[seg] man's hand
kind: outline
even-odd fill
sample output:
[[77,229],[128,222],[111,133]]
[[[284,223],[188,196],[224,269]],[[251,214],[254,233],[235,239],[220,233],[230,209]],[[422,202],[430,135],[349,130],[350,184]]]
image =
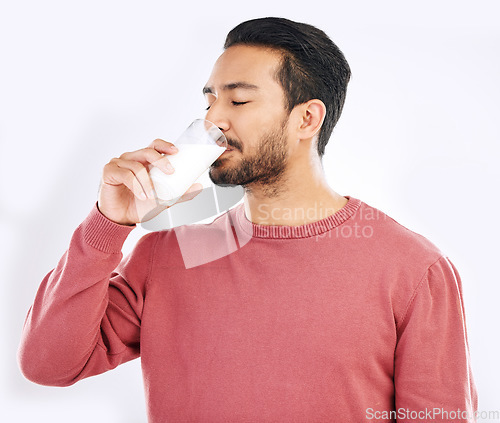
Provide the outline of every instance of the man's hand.
[[[109,219],[119,224],[126,225],[133,225],[142,221],[145,216],[150,220],[168,207],[157,202],[154,187],[148,171],[149,166],[153,165],[167,174],[173,173],[173,169],[170,165],[167,156],[178,152],[173,144],[157,138],[148,147],[132,152],[126,152],[118,158],[113,158],[104,167],[98,197],[98,210]],[[203,188],[201,184],[197,183],[191,186],[177,202],[187,201],[195,197]]]

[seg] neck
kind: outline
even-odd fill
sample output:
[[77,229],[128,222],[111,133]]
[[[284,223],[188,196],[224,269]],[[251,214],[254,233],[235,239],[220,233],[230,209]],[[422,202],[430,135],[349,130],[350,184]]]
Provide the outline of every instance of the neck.
[[321,220],[333,214],[347,203],[347,199],[334,191],[328,186],[319,157],[315,155],[294,164],[290,163],[280,180],[271,185],[262,185],[254,184],[245,187],[244,205],[246,218],[255,224],[268,225],[275,225],[298,226]]

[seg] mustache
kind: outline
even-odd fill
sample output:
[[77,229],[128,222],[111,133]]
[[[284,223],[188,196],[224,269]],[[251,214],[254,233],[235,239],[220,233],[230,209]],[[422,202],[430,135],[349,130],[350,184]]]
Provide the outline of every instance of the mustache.
[[238,141],[234,139],[230,138],[226,138],[227,140],[227,145],[231,147],[239,150],[242,151],[242,144]]

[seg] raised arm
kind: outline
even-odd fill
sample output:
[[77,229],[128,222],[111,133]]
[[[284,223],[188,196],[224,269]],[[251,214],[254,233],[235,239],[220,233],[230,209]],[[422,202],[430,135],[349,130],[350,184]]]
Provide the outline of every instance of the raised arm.
[[139,356],[140,327],[144,293],[149,273],[149,259],[152,254],[156,237],[154,232],[141,238],[131,253],[122,261],[121,247],[133,227],[116,224],[101,214],[95,204],[88,216],[74,232],[69,247],[57,264],[43,279],[26,319],[18,352],[18,362],[23,373],[29,380],[43,385],[62,386],[70,385],[83,378],[104,372]]
[[[18,352],[18,361],[23,374],[29,379],[39,384],[61,386],[70,385],[83,378],[101,373],[139,356],[140,352],[139,340],[143,303],[156,237],[154,233],[143,236],[128,257],[122,261],[121,249],[127,236],[139,221],[150,219],[168,207],[158,204],[147,166],[153,165],[168,173],[173,172],[167,168],[168,155],[177,153],[170,143],[157,139],[146,148],[122,154],[119,158],[113,158],[104,168],[99,191],[99,198],[89,215],[73,234],[69,247],[56,266],[43,279],[26,319]],[[191,199],[200,192],[196,183],[180,198],[179,202]]]

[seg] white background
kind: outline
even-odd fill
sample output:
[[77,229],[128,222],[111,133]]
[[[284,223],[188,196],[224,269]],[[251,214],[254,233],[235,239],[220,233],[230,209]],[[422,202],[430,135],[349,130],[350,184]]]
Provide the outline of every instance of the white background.
[[[309,2],[284,0],[243,2],[77,1],[2,1],[0,8],[0,189],[0,289],[1,333],[0,366],[1,422],[83,422],[132,423],[146,421],[139,359],[65,389],[37,386],[22,378],[15,359],[24,318],[42,278],[53,268],[68,246],[72,233],[89,212],[95,202],[102,169],[112,157],[147,146],[155,137],[173,141],[192,119],[203,114],[204,100],[200,92],[222,47],[227,32],[241,21],[262,16],[280,16],[312,24],[324,30],[343,51],[353,71],[343,115],[334,131],[323,162],[331,187],[342,195],[352,195],[385,212],[409,228],[424,235],[446,252],[462,276],[473,371],[479,393],[479,410],[500,410],[500,375],[498,327],[500,322],[498,256],[498,192],[500,65],[500,6],[497,1],[347,1]],[[146,230],[138,226],[127,239],[123,251],[126,255]]]

